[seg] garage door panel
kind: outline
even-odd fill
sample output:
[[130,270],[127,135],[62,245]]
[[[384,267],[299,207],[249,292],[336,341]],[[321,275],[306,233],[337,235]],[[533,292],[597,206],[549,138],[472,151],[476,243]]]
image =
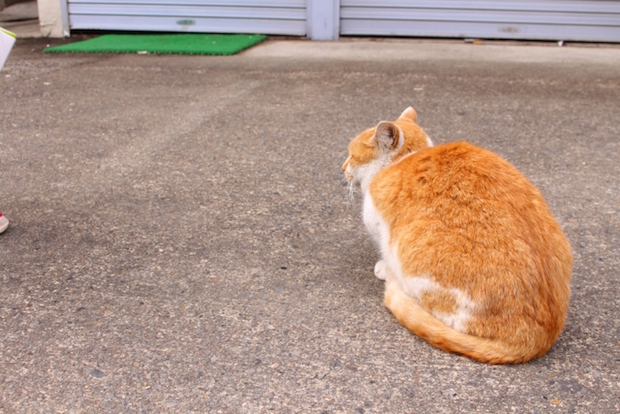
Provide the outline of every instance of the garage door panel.
[[341,0],[340,19],[340,34],[345,35],[412,36],[425,37],[464,37],[509,39],[560,40],[620,42],[620,1],[554,1],[550,0],[540,1],[467,1],[445,0],[433,1],[429,0],[417,1],[395,0]]
[[301,9],[293,9],[254,7],[229,7],[213,6],[209,7],[169,5],[153,6],[127,5],[121,5],[112,9],[108,6],[104,5],[89,5],[79,4],[69,6],[69,13],[72,15],[113,15],[132,16],[161,17],[165,16],[172,17],[213,18],[239,18],[270,19],[276,16],[278,20],[305,20],[305,10]]
[[[370,32],[378,36],[444,37],[463,38],[521,39],[542,40],[557,39],[569,41],[582,41],[593,37],[593,28],[585,26],[562,26],[558,27],[552,26],[524,25],[504,25],[493,23],[465,23],[419,22],[414,25],[407,21],[391,20],[377,28],[376,21],[357,21],[354,28],[349,27],[346,22],[341,22],[341,35],[353,35],[358,34],[360,30]],[[620,38],[620,28],[614,27],[597,27],[595,35],[597,41],[608,42],[617,42]]]
[[342,11],[341,18],[345,19],[368,20],[379,20],[422,21],[432,21],[478,23],[498,23],[568,25],[586,26],[591,25],[620,26],[620,15],[588,13],[548,13],[495,11],[465,10],[447,10],[440,13],[432,9],[415,9],[397,8],[388,10],[372,8],[356,8]]
[[83,30],[150,31],[220,33],[254,33],[302,36],[306,34],[306,0],[183,0],[174,2],[170,0],[133,0],[129,1],[115,0],[68,0],[67,7],[70,28]]
[[190,32],[201,33],[258,33],[280,35],[297,35],[301,36],[305,34],[305,25],[292,21],[260,19],[237,19],[233,24],[227,19],[196,18],[184,19],[165,17],[105,16],[78,16],[74,20],[75,25],[85,30],[98,30],[125,31],[130,27],[132,31]]
[[129,4],[136,5],[164,5],[187,6],[211,6],[260,7],[279,7],[302,8],[306,8],[306,0],[233,0],[182,0],[173,2],[170,0],[110,0],[77,0],[68,2],[72,4],[91,4],[114,5],[125,5]]
[[361,7],[382,8],[388,9],[395,8],[427,8],[440,10],[444,9],[461,10],[497,10],[516,11],[553,12],[616,13],[620,13],[620,2],[616,1],[565,1],[559,0],[547,1],[525,0],[520,2],[491,0],[483,1],[443,0],[438,1],[428,0],[419,1],[403,0],[388,0],[384,1],[372,0],[341,0],[341,8]]

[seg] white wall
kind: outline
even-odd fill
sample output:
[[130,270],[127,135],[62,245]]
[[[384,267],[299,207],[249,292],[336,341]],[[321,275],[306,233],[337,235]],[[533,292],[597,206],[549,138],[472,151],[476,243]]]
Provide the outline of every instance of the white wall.
[[55,37],[57,38],[67,36],[69,35],[68,30],[63,30],[63,19],[61,2],[62,0],[37,0],[40,25],[41,33],[43,37]]

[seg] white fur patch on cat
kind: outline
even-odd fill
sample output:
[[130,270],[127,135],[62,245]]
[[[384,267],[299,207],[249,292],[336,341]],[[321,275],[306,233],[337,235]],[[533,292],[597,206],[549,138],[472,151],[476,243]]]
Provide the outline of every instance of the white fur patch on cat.
[[454,329],[462,332],[466,332],[467,324],[471,317],[476,305],[467,294],[456,288],[444,288],[427,275],[420,276],[399,278],[403,291],[410,297],[415,298],[421,301],[424,294],[430,292],[442,292],[447,293],[454,299],[457,308],[455,313],[447,314],[435,311],[431,312],[435,317]]
[[396,275],[401,273],[400,263],[392,253],[390,247],[390,242],[389,227],[377,211],[372,200],[371,194],[367,191],[364,196],[363,211],[363,221],[369,233],[379,249],[382,259],[375,266],[375,274],[380,280],[385,280],[387,276],[387,272],[391,272]]
[[384,260],[380,260],[375,264],[374,271],[375,275],[378,279],[382,280],[386,280],[388,276],[389,271],[386,264]]

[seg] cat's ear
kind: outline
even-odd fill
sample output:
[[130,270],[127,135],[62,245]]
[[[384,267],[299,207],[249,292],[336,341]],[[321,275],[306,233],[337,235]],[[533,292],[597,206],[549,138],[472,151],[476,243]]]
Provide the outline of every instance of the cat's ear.
[[417,122],[417,113],[414,108],[413,109],[411,106],[404,110],[404,111],[400,116],[398,119],[406,119],[410,120],[414,122]]
[[392,150],[396,149],[399,145],[400,141],[400,128],[396,125],[390,122],[383,121],[379,123],[376,128],[374,138],[380,148],[383,148],[388,150]]

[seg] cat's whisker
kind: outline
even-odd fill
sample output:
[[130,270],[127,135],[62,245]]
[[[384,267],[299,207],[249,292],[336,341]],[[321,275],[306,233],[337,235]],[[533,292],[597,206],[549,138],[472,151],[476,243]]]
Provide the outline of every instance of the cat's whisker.
[[353,203],[354,202],[355,186],[354,186],[352,181],[350,181],[348,186],[349,194],[349,198],[351,203]]
[[353,203],[355,198],[355,186],[352,180],[350,182],[348,179],[344,178],[345,180],[345,184],[347,187],[349,198],[350,202]]

